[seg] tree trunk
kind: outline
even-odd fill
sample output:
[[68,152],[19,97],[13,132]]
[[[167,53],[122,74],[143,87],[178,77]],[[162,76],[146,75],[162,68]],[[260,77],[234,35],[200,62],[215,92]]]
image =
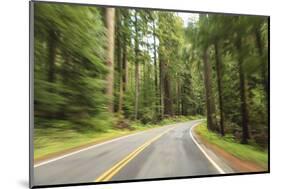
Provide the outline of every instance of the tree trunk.
[[119,96],[118,101],[117,108],[115,108],[119,114],[122,114],[123,98],[123,65],[122,54],[123,56],[122,49],[123,51],[122,44],[123,44],[121,41],[122,37],[121,26],[122,28],[121,19],[121,11],[117,10],[116,13],[116,25],[115,29],[116,47],[116,54],[119,76],[119,87],[118,92],[119,90]]
[[185,73],[183,77],[184,77],[184,78],[181,89],[182,92],[180,93],[182,93],[181,98],[181,111],[182,115],[185,115],[186,117],[187,113],[187,108],[188,110],[187,104],[186,95],[188,92],[187,93],[187,89],[186,85],[188,84],[187,79],[188,76]]
[[160,53],[159,54],[159,73],[160,71],[159,75],[160,79],[159,86],[160,93],[159,94],[160,100],[159,104],[160,110],[160,119],[163,119],[164,115],[164,92],[165,94],[164,89],[164,65],[163,60]]
[[142,80],[141,78],[142,84],[142,93],[143,97],[142,99],[144,100],[141,100],[144,107],[148,106],[147,105],[147,100],[148,102],[147,97],[147,74],[148,76],[146,69],[147,65],[146,67],[146,62],[144,61],[142,61],[142,78],[141,76]]
[[127,48],[126,37],[124,34],[123,43],[124,41],[123,48],[123,54],[122,58],[123,70],[123,91],[126,92],[128,84],[128,73],[127,58]]
[[[157,67],[158,69],[157,64],[157,56],[156,41],[155,20],[153,20],[153,42],[154,58],[153,56],[154,60],[154,74],[155,90],[155,95],[156,99],[158,98],[158,78]],[[160,113],[161,114],[159,110],[159,107],[158,100],[156,100],[155,106],[155,111],[156,113]]]
[[267,75],[268,67],[267,62],[264,61],[263,45],[261,35],[259,28],[261,26],[259,26],[255,29],[256,43],[260,57],[261,65],[261,69],[262,83],[264,89],[265,97],[266,112],[268,112],[268,86]]
[[216,127],[215,122],[216,124],[215,117],[215,110],[214,99],[212,91],[212,72],[211,74],[212,68],[209,61],[208,52],[208,48],[205,48],[203,52],[204,73],[204,77],[205,89],[206,97],[207,115],[207,126],[209,130],[213,130],[214,131]]
[[164,115],[172,116],[173,114],[173,104],[171,94],[171,90],[170,79],[167,68],[167,64],[165,62],[164,65]]
[[236,45],[238,53],[238,64],[239,70],[240,88],[240,98],[241,104],[240,109],[241,107],[242,125],[242,141],[240,141],[244,144],[248,143],[248,140],[250,137],[248,123],[248,111],[246,95],[246,88],[244,71],[243,64],[243,58],[241,44],[241,38],[238,38],[237,41]]
[[135,20],[134,24],[135,28],[135,109],[134,114],[135,112],[134,118],[137,119],[138,119],[138,114],[139,98],[139,56],[139,49],[138,32],[138,23],[137,12],[135,9]]
[[120,36],[118,36],[118,47],[117,52],[118,54],[117,59],[119,67],[119,94],[118,109],[118,113],[122,113],[123,99],[123,63],[122,59],[121,44]]
[[114,79],[114,29],[115,13],[115,9],[113,8],[106,8],[105,18],[106,17],[105,22],[106,20],[107,36],[108,40],[107,45],[107,64],[109,72],[106,79],[107,83],[106,93],[109,99],[109,101],[108,108],[109,112],[113,112],[113,99]]
[[180,99],[181,95],[180,87],[180,83],[179,79],[177,79],[176,84],[176,95],[177,93],[176,98],[177,111],[177,115],[181,115],[181,111],[180,106],[181,102],[180,101],[181,97]]
[[[123,95],[124,85],[122,75],[120,77],[119,95],[119,102],[118,107],[118,111],[121,115],[123,108]],[[122,65],[120,69],[121,73],[119,74],[123,74],[122,68],[123,70]]]
[[218,92],[219,98],[220,116],[220,133],[223,137],[224,135],[224,108],[222,94],[223,94],[222,77],[222,67],[221,58],[219,42],[216,41],[214,45],[215,46],[215,50],[216,68],[217,78]]

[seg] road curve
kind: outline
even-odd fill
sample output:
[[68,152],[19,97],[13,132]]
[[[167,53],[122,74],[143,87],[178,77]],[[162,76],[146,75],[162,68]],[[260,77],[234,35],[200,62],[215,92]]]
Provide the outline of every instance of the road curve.
[[[53,161],[34,166],[34,186],[92,182],[99,181],[108,181],[129,180],[187,176],[218,174],[220,173],[216,168],[206,157],[194,142],[190,134],[190,129],[201,121],[196,120],[183,123],[174,124],[152,129],[136,134],[131,135],[99,145],[94,146],[86,150],[59,158]],[[102,175],[111,172],[106,180],[99,179]],[[117,170],[113,167],[119,166]]]

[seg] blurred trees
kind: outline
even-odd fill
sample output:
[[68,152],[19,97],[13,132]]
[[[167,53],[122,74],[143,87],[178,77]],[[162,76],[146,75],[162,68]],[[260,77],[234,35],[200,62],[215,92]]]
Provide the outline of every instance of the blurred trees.
[[107,31],[107,64],[109,73],[107,75],[107,88],[106,92],[107,96],[109,99],[109,103],[108,107],[110,112],[113,112],[113,102],[112,104],[113,99],[114,73],[114,41],[115,17],[115,9],[113,8],[106,8],[105,13],[105,24]]
[[221,15],[215,14],[203,14],[196,16],[185,24],[179,14],[170,12],[120,8],[116,9],[42,3],[35,3],[35,102],[35,115],[36,127],[54,127],[62,125],[80,130],[106,130],[110,127],[129,127],[129,121],[140,121],[144,123],[155,123],[167,117],[186,115],[206,115],[209,130],[220,133],[221,135],[230,134],[245,143],[253,140],[262,145],[266,144],[268,128],[268,61],[268,23],[266,17]]
[[35,20],[34,24],[35,32],[35,71],[34,75],[35,79],[34,89],[35,117],[36,126],[50,126],[55,125],[56,121],[62,120],[71,126],[81,129],[88,127],[98,127],[99,122],[94,121],[96,120],[108,119],[107,114],[107,99],[104,94],[104,90],[106,85],[105,80],[108,70],[105,64],[106,34],[106,30],[102,21],[100,10],[92,7],[78,6],[74,6],[55,4],[35,3]]

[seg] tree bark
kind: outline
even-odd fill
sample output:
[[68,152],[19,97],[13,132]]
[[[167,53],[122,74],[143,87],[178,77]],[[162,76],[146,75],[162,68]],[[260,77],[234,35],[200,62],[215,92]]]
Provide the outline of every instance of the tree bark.
[[176,98],[177,111],[175,112],[177,112],[176,115],[181,115],[181,110],[180,106],[181,102],[180,103],[181,98],[180,83],[179,79],[177,79],[176,82],[176,95],[177,93]]
[[[160,79],[159,80],[159,88],[160,92],[159,95],[160,99],[159,103],[161,104],[159,104],[160,110],[160,119],[163,119],[164,115],[164,93],[165,95],[164,86],[164,65],[162,57],[161,58],[160,48],[159,49],[159,73],[160,71],[159,75]],[[158,46],[160,47],[160,45]]]
[[[127,52],[127,48],[129,39],[128,38],[127,32],[123,32],[123,52],[122,50],[123,54],[122,56],[123,68],[123,83],[124,83],[123,87],[123,91],[126,92],[128,87],[128,67]],[[128,16],[128,11],[125,11],[125,13],[123,13],[124,24],[124,28],[126,28],[127,30],[129,24],[128,21],[129,23],[128,19],[129,15]]]
[[263,45],[260,31],[259,29],[260,25],[256,27],[255,32],[256,39],[256,43],[260,57],[261,65],[261,69],[262,83],[264,90],[266,102],[265,101],[266,108],[267,113],[268,111],[268,86],[267,75],[268,67],[267,62],[262,61],[264,60],[264,58]]
[[[121,42],[120,37],[119,35],[117,40],[118,42],[117,55],[117,59],[119,67],[119,94],[118,109],[118,113],[121,113],[122,112],[123,100],[123,64],[122,57]],[[120,36],[120,33],[119,34]]]
[[204,71],[204,75],[205,91],[206,97],[207,115],[207,126],[209,130],[213,130],[214,131],[216,127],[215,122],[216,124],[215,117],[215,110],[214,99],[212,91],[212,72],[212,68],[209,61],[208,51],[208,47],[203,50],[203,57]]
[[128,73],[127,58],[127,46],[126,37],[124,34],[123,43],[124,41],[123,50],[122,62],[123,66],[123,76],[122,74],[123,78],[123,91],[126,92],[128,84]]
[[137,119],[138,119],[138,114],[139,98],[139,59],[139,50],[138,27],[138,23],[137,12],[135,9],[135,20],[134,24],[135,28],[135,107],[134,114],[135,112],[134,118]]
[[224,135],[224,108],[222,94],[223,94],[222,77],[222,66],[220,50],[219,43],[217,40],[214,45],[215,47],[215,53],[216,65],[217,81],[219,97],[219,101],[220,115],[220,133],[223,137]]
[[[158,78],[157,67],[158,69],[157,64],[157,57],[156,40],[156,35],[155,20],[153,20],[153,48],[154,58],[153,56],[154,60],[154,75],[155,89],[155,93],[156,99],[158,98],[158,91],[159,87],[158,86]],[[159,110],[159,106],[158,101],[159,100],[156,100],[155,106],[155,112],[159,113],[161,114]]]
[[113,112],[113,100],[114,80],[114,41],[115,19],[115,9],[113,8],[106,8],[105,17],[107,32],[107,36],[108,40],[107,45],[107,64],[109,73],[108,74],[106,79],[107,83],[106,93],[109,99],[108,108],[109,112]]
[[172,116],[173,114],[173,104],[171,94],[170,75],[169,77],[167,65],[168,64],[164,63],[164,115]]
[[237,40],[236,47],[237,47],[238,55],[238,61],[240,85],[240,98],[241,104],[240,109],[241,107],[242,125],[242,141],[240,141],[244,144],[248,143],[248,140],[250,137],[248,123],[248,111],[246,95],[246,86],[243,64],[243,58],[241,44],[241,40],[240,36]]

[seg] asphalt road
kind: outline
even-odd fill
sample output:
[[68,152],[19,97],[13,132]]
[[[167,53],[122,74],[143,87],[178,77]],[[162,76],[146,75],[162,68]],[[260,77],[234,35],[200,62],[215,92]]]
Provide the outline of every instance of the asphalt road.
[[34,166],[34,185],[38,186],[43,185],[50,185],[72,183],[99,182],[106,181],[144,179],[174,177],[202,175],[219,174],[220,172],[202,152],[195,143],[190,134],[191,127],[200,121],[190,121],[190,122],[174,124],[156,128],[117,139],[85,149],[70,155],[66,155],[60,158],[39,164]]

